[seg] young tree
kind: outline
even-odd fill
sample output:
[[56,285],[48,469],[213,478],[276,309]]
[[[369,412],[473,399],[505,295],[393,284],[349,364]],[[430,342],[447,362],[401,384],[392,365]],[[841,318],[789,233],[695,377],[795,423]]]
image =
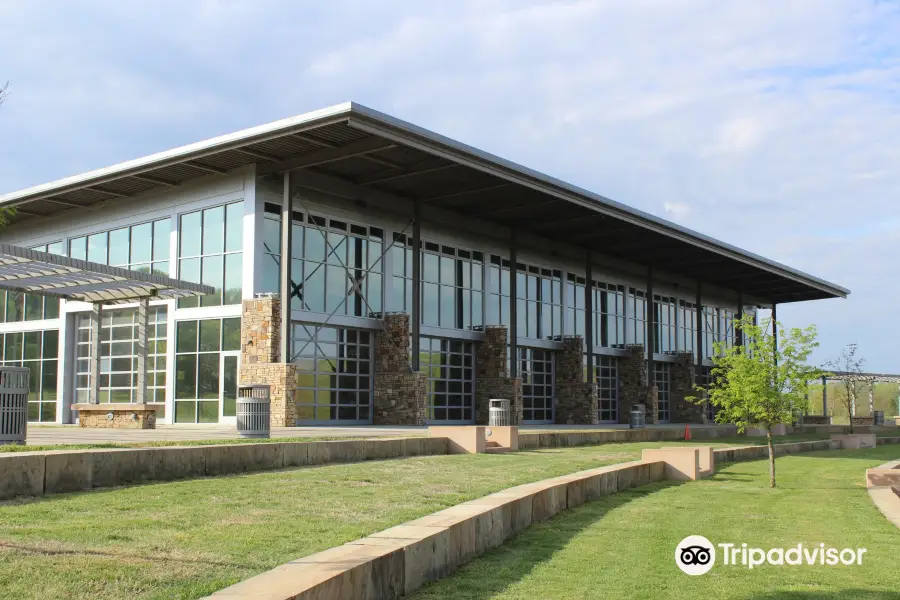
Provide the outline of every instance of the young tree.
[[[810,354],[818,345],[816,327],[785,330],[777,323],[779,333],[777,343],[771,330],[772,320],[768,319],[755,326],[752,315],[746,315],[734,324],[743,332],[744,346],[729,347],[721,343],[716,343],[712,380],[708,388],[695,386],[698,392],[705,392],[709,402],[717,408],[716,421],[722,423],[734,423],[742,433],[750,424],[762,424],[767,432],[771,487],[776,487],[775,460],[772,429],[775,425],[791,421],[794,410],[807,410],[808,381],[820,378],[823,372],[807,363]],[[703,398],[693,397],[692,402],[704,402]]]
[[0,88],[0,105],[2,105],[8,96],[8,82],[1,87]]
[[840,382],[844,392],[843,396],[840,400],[847,410],[850,422],[850,433],[853,433],[853,418],[855,414],[858,385],[864,378],[862,374],[866,358],[857,355],[858,348],[856,343],[850,343],[843,349],[837,358],[826,363],[826,367],[840,373]]

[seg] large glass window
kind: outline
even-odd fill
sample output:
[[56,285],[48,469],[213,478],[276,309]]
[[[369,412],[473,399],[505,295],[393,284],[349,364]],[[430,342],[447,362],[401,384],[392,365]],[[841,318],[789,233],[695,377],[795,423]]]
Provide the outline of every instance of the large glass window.
[[242,240],[243,202],[235,203],[206,209],[182,215],[180,219],[179,244],[179,279],[213,286],[216,291],[211,295],[183,298],[179,300],[179,307],[213,306],[239,304],[242,298]]
[[224,397],[223,416],[234,416],[234,403],[233,399],[235,383],[233,375],[237,368],[236,357],[226,356],[226,381],[220,381],[222,352],[240,351],[241,318],[229,318],[179,321],[176,325],[175,404],[174,421],[178,423],[216,423],[219,419],[220,397]]
[[654,383],[658,389],[658,418],[660,422],[668,422],[670,419],[670,402],[671,380],[671,364],[667,362],[654,362]]
[[474,387],[473,344],[469,342],[437,338],[422,337],[420,343],[420,355],[421,369],[427,373],[427,392],[428,398],[427,421],[473,422],[474,418]]
[[599,414],[599,421],[606,423],[618,423],[619,386],[618,373],[618,357],[594,354],[595,380],[598,388]]
[[54,422],[56,417],[59,337],[59,330],[45,330],[0,334],[0,365],[30,368],[28,404],[28,420],[32,422]]
[[585,308],[584,301],[585,277],[579,277],[570,273],[567,275],[566,290],[566,331],[567,335],[577,335],[584,336],[585,320]]
[[[14,322],[31,321],[45,319],[54,319],[59,317],[59,299],[21,292],[0,290],[0,322]],[[62,241],[49,244],[35,246],[30,249],[64,256],[64,246]]]
[[554,388],[553,353],[546,350],[527,348],[518,348],[518,372],[522,380],[523,402],[523,420],[528,423],[552,423],[554,416]]
[[[100,402],[134,402],[136,397],[137,309],[104,310],[101,315],[100,346]],[[146,379],[147,383],[147,402],[165,403],[167,335],[167,308],[162,307],[151,307],[148,314]],[[76,318],[76,402],[89,402],[91,386],[90,377],[91,331],[91,313],[79,313]]]
[[593,281],[593,299],[593,347],[624,348],[625,342],[625,287],[621,285],[616,285]]
[[654,353],[670,354],[676,352],[677,348],[676,333],[676,298],[654,295],[655,324],[654,347]]
[[696,338],[698,326],[697,312],[695,304],[684,300],[679,300],[678,329],[678,349],[681,351],[690,351],[696,358]]
[[705,306],[703,307],[704,337],[704,354],[705,358],[710,359],[716,355],[714,343],[724,343],[726,348],[730,348],[734,345],[735,337],[735,332],[734,323],[736,318],[734,310]]
[[154,221],[69,239],[69,256],[73,258],[166,276],[170,273],[169,258],[171,219],[167,218]]
[[[483,283],[484,255],[480,252],[424,241],[421,248],[422,296],[422,324],[432,326],[456,329],[472,329],[483,325]],[[393,271],[391,289],[391,308],[410,312],[412,303],[412,239],[402,234],[395,234],[392,249]]]
[[[370,316],[382,312],[383,229],[355,224],[342,220],[323,217],[294,211],[292,227],[292,281],[291,305],[293,309],[350,316]],[[263,238],[263,290],[273,292],[280,291],[280,205],[266,204]]]
[[369,422],[371,418],[371,402],[373,386],[372,341],[373,334],[369,331],[326,327],[295,323],[292,327],[293,362],[297,365],[297,422],[347,421],[354,422]]
[[628,304],[627,308],[626,341],[629,344],[642,344],[646,345],[646,331],[645,327],[646,319],[646,295],[644,291],[633,288],[629,288],[628,295],[626,300]]
[[[563,333],[562,288],[562,274],[560,270],[549,269],[527,264],[518,263],[516,267],[517,323],[517,333],[519,337],[538,339],[560,339]],[[488,323],[509,325],[510,269],[510,261],[492,254],[490,261]]]

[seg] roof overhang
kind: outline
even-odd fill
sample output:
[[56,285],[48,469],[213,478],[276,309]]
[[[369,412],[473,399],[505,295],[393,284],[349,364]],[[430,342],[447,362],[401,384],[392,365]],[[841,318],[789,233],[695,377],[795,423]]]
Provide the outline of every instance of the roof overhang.
[[56,255],[6,244],[0,244],[0,289],[32,293],[91,303],[119,304],[137,301],[144,298],[165,300],[190,296],[211,294],[216,291],[212,287],[151,274]]
[[845,288],[646,213],[360,105],[346,103],[38,186],[0,197],[0,205],[18,209],[13,224],[105,202],[119,202],[144,193],[176,186],[201,177],[226,173],[252,163],[260,174],[299,170],[316,179],[336,183],[346,197],[362,199],[371,194],[419,202],[575,246],[710,283],[774,303],[841,297],[850,294]]

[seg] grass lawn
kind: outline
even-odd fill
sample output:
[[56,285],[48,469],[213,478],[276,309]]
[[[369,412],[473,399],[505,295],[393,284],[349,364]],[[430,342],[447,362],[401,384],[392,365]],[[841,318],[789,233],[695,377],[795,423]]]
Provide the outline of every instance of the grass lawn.
[[[659,483],[603,498],[526,530],[503,546],[463,567],[457,574],[427,586],[412,596],[414,600],[453,598],[475,600],[629,598],[656,599],[839,600],[900,598],[900,569],[897,561],[900,548],[900,532],[876,510],[863,485],[864,470],[900,456],[900,446],[883,446],[872,450],[819,452],[778,458],[778,489],[768,489],[768,461],[739,462],[724,467],[714,478],[685,484]],[[722,566],[722,551],[717,549],[716,564],[708,574],[693,577],[683,574],[674,563],[674,548],[686,535],[703,535],[715,544],[731,542],[765,549],[795,545],[868,548],[862,566],[763,566],[754,568]]]
[[636,459],[642,448],[664,446],[658,442],[537,450],[504,455],[450,455],[303,468],[273,472],[99,490],[0,503],[0,598],[30,599],[61,598],[140,598],[144,599],[197,598],[285,562],[365,536],[391,526],[508,487],[589,468]]

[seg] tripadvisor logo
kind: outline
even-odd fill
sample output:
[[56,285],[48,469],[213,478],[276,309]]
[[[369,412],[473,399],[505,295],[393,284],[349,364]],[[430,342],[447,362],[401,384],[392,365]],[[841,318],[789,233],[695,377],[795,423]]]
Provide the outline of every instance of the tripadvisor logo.
[[789,548],[776,547],[766,550],[761,548],[751,547],[747,544],[721,543],[715,545],[703,536],[692,535],[683,539],[675,548],[675,563],[687,575],[701,575],[706,573],[716,564],[717,552],[721,557],[721,564],[727,566],[741,566],[751,569],[763,565],[781,566],[816,565],[825,566],[850,565],[862,565],[863,555],[867,552],[866,548],[847,548],[841,549],[826,547],[824,543],[808,546],[801,543]]

